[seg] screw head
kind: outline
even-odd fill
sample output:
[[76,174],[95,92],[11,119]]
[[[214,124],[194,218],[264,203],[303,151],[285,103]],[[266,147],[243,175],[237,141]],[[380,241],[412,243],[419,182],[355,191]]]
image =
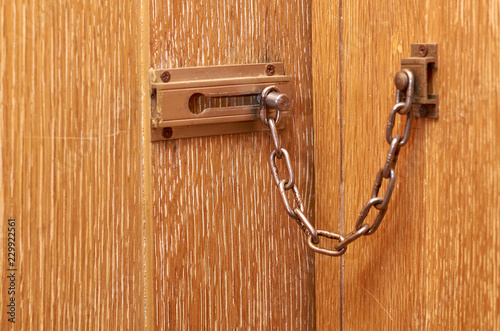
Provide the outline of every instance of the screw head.
[[426,46],[424,45],[420,45],[419,48],[419,52],[420,56],[425,57],[427,55],[427,51],[428,51]]
[[173,133],[173,131],[171,127],[165,127],[167,128],[163,128],[162,132],[162,136],[166,139],[170,139],[172,137]]
[[266,68],[266,74],[269,76],[271,76],[275,74],[275,69],[274,65],[267,65]]
[[428,113],[428,109],[426,105],[421,105],[419,109],[420,118],[421,117],[426,117]]
[[409,79],[407,74],[403,71],[399,71],[395,76],[394,82],[397,89],[402,91],[407,89],[409,83]]
[[161,77],[160,75],[161,80],[165,83],[169,81],[171,77],[170,73],[168,71],[164,71],[163,73],[162,71]]

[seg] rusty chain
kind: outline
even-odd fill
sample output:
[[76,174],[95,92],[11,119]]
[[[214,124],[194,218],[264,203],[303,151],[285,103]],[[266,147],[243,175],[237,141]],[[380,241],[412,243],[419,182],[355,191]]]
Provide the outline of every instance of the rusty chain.
[[[410,70],[404,69],[397,75],[407,74],[407,83],[403,90],[397,90],[396,103],[391,110],[386,131],[386,139],[390,146],[385,164],[378,171],[370,198],[362,208],[356,222],[355,229],[345,236],[336,233],[323,230],[316,230],[306,217],[304,206],[295,182],[289,152],[280,145],[276,126],[280,119],[280,111],[276,110],[275,118],[268,117],[265,99],[272,92],[281,92],[276,86],[270,86],[263,90],[260,101],[260,116],[262,123],[270,129],[270,135],[274,148],[270,155],[270,164],[272,176],[278,189],[286,211],[291,218],[295,220],[306,234],[308,246],[316,252],[330,256],[340,256],[346,252],[348,245],[362,236],[371,235],[377,230],[387,211],[388,205],[395,185],[396,177],[395,168],[400,150],[409,140],[412,117],[410,109],[414,83],[414,76]],[[397,114],[406,115],[406,122],[403,136],[399,135],[393,136],[393,130]],[[332,250],[319,247],[320,236],[338,241]],[[284,159],[288,173],[288,178],[280,179],[276,159]],[[379,211],[374,222],[370,225],[364,222],[372,208]],[[384,196],[379,198],[379,191],[384,180],[390,180]],[[295,198],[291,204],[286,193],[291,190]],[[406,99],[402,101],[404,94]]]

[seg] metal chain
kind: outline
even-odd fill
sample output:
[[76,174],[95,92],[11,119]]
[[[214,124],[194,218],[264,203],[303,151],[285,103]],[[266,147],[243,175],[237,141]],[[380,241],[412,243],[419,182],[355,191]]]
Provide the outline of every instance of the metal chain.
[[[272,176],[281,196],[284,207],[289,216],[296,221],[307,236],[307,244],[315,252],[330,256],[340,256],[346,252],[348,245],[362,236],[371,235],[377,230],[387,211],[388,206],[395,185],[396,177],[395,168],[400,150],[409,140],[412,117],[410,109],[414,83],[414,76],[410,70],[404,69],[403,71],[408,77],[408,83],[405,90],[397,90],[396,103],[391,110],[386,131],[386,139],[390,146],[386,161],[377,173],[370,199],[365,204],[361,210],[356,222],[355,229],[345,236],[336,233],[323,230],[316,230],[306,217],[302,200],[296,185],[290,158],[288,151],[281,147],[277,131],[277,125],[280,119],[280,111],[276,110],[275,118],[268,117],[265,99],[272,92],[280,92],[279,88],[272,86],[268,87],[262,92],[260,102],[260,116],[262,123],[270,129],[270,135],[274,148],[270,155],[270,164]],[[397,114],[406,115],[406,123],[403,136],[399,135],[393,136],[393,130]],[[319,247],[320,240],[319,236],[338,241],[332,250]],[[280,178],[276,160],[284,159],[289,177]],[[379,211],[374,222],[370,225],[364,222],[372,208]],[[389,180],[389,184],[383,197],[379,197],[379,191],[384,180]],[[287,195],[288,190],[293,192],[294,201],[290,201]],[[405,94],[405,102],[401,101]]]

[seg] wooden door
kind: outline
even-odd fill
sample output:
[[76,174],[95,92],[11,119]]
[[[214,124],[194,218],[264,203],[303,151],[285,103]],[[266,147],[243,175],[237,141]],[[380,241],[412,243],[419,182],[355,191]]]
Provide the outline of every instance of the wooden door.
[[[499,88],[499,2],[463,0],[454,3],[445,0],[404,2],[299,0],[234,2],[224,1],[137,0],[126,2],[32,1],[16,0],[0,4],[0,168],[1,262],[0,303],[5,309],[15,296],[15,325],[2,310],[1,329],[284,329],[499,329],[499,185],[500,107]],[[400,156],[397,185],[386,218],[377,233],[353,243],[342,259],[314,256],[305,244],[303,235],[283,210],[267,164],[270,142],[266,132],[150,143],[149,100],[148,69],[282,61],[291,79],[295,117],[282,134],[283,146],[289,150],[308,215],[319,228],[347,233],[353,228],[358,211],[369,196],[374,177],[388,149],[384,136],[388,113],[394,98],[393,78],[402,57],[408,57],[411,42],[434,42],[440,44],[439,67],[433,86],[440,97],[440,120],[414,120],[410,140]],[[15,265],[8,269],[9,237],[9,219],[15,219]],[[15,272],[15,295],[10,294],[10,273]]]
[[410,55],[410,43],[439,43],[439,64],[433,87],[441,100],[439,120],[419,119],[413,121],[410,140],[400,155],[397,168],[398,180],[387,215],[377,232],[352,244],[341,260],[317,256],[315,261],[317,329],[329,330],[338,326],[346,330],[396,330],[419,329],[458,330],[498,330],[500,326],[500,238],[500,58],[500,6],[498,1],[463,0],[459,1],[313,1],[313,82],[315,109],[314,118],[317,227],[348,233],[353,229],[360,207],[369,198],[375,175],[385,158],[388,148],[384,135],[389,112],[394,100],[393,76],[400,69],[400,59]]
[[[268,133],[230,135],[157,142],[152,144],[152,174],[153,228],[150,233],[154,260],[151,265],[153,283],[151,307],[154,327],[160,329],[262,329],[281,328],[306,330],[314,327],[314,258],[305,243],[302,231],[287,217],[270,173],[268,159],[271,148]],[[292,152],[299,186],[309,215],[314,214],[314,187],[312,126],[310,1],[271,1],[258,0],[246,2],[153,0],[150,4],[151,30],[151,67],[156,68],[171,68],[195,66],[256,63],[276,61],[284,62],[286,73],[291,74],[295,115],[292,123],[283,131],[282,142]]]
[[[310,1],[254,1],[246,3],[157,0],[128,2],[30,1],[16,0],[0,4],[1,48],[0,58],[1,88],[0,162],[2,175],[0,183],[0,214],[6,230],[9,219],[15,219],[16,253],[15,295],[8,294],[10,282],[1,281],[1,304],[3,308],[15,297],[15,325],[2,314],[1,329],[184,329],[273,328],[305,329],[314,328],[314,257],[305,244],[300,230],[291,224],[283,210],[267,164],[270,142],[266,133],[235,135],[150,143],[148,68],[177,67],[283,61],[292,80],[295,117],[283,135],[283,145],[294,151],[294,165],[308,215],[314,215],[314,193],[311,80]],[[2,279],[8,275],[6,268],[8,232],[1,230]]]
[[[141,64],[141,48],[140,1],[108,1],[105,6],[99,1],[16,1],[1,1],[0,8],[0,212],[1,221],[0,242],[1,263],[0,300],[1,310],[0,329],[37,330],[41,329],[68,330],[86,329],[98,330],[144,329],[144,292],[143,197],[142,193],[144,152],[142,138],[141,83],[146,67]],[[8,265],[9,242],[9,233],[15,233],[15,264]],[[11,299],[15,302],[15,323],[8,322]],[[7,222],[15,218],[14,227]],[[14,278],[6,280],[13,272]]]

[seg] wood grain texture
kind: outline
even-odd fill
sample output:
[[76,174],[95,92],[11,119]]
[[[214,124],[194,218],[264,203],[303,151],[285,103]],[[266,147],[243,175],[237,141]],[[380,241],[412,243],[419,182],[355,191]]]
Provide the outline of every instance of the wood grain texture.
[[0,5],[0,170],[2,174],[0,184],[0,210],[2,229],[0,233],[1,261],[0,304],[2,308],[0,330],[15,328],[7,320],[5,309],[8,298],[5,277],[7,218],[12,216],[17,220],[16,237],[17,242],[16,329],[31,330],[45,329],[66,330],[87,329],[91,330],[140,329],[144,328],[143,226],[141,211],[142,164],[140,94],[140,67],[138,59],[139,17],[139,1],[109,1],[104,5],[99,1],[48,1],[2,1]]
[[[313,255],[306,246],[304,236],[294,221],[288,218],[270,174],[268,159],[271,147],[267,133],[252,133],[154,143],[152,148],[155,243],[155,326],[159,329],[268,329],[315,329]],[[311,53],[310,6],[308,1],[285,1],[269,2],[261,0],[242,2],[216,1],[212,2],[155,0],[151,2],[151,61],[154,68],[253,63],[276,61],[284,61],[287,74],[292,75],[295,118],[281,134],[283,146],[291,152],[296,177],[310,218],[314,219],[314,194],[312,136]]]
[[151,153],[151,97],[150,76],[149,72],[150,68],[150,14],[149,1],[145,0],[140,0],[140,54],[139,59],[142,72],[140,77],[141,91],[142,127],[143,174],[142,179],[142,218],[144,226],[143,238],[144,240],[144,289],[144,328],[147,330],[153,330],[154,312],[154,250],[154,235],[152,174]]
[[[326,1],[312,1],[312,40],[313,54],[312,58],[313,76],[314,120],[314,145],[315,155],[314,164],[320,171],[315,173],[316,211],[316,228],[339,233],[343,230],[342,216],[343,180],[343,160],[341,155],[342,139],[342,124],[341,120],[342,108],[341,91],[342,85],[340,71],[341,62],[339,38],[341,33],[339,26],[341,11],[340,6]],[[317,254],[315,261],[316,323],[319,330],[337,329],[340,325],[341,321],[340,317],[342,304],[341,292],[341,268],[344,258],[334,258]],[[320,246],[330,249],[336,243],[321,237]]]
[[[344,159],[345,233],[353,229],[359,209],[369,197],[376,172],[383,162],[388,149],[384,136],[387,118],[394,97],[393,76],[400,68],[400,59],[410,55],[410,43],[435,42],[439,44],[439,67],[435,82],[436,91],[440,97],[440,117],[438,121],[421,119],[413,121],[410,141],[401,152],[397,168],[398,180],[386,218],[377,232],[352,244],[345,255],[345,312],[341,317],[347,330],[427,329],[466,330],[496,330],[500,328],[499,278],[500,190],[499,182],[500,104],[500,63],[497,51],[500,47],[499,23],[500,9],[498,2],[464,0],[456,2],[441,1],[385,2],[348,1],[343,3],[343,37],[338,41],[343,47],[344,64],[336,74],[344,76],[342,125],[344,142],[339,153],[333,145],[328,152]],[[322,149],[316,149],[315,171],[319,179],[323,172],[330,172]],[[318,317],[324,308],[317,302]],[[400,122],[395,130],[402,131]],[[317,19],[312,25],[321,24]]]
[[[426,262],[425,249],[434,250],[434,243],[424,243],[423,238],[431,237],[433,233],[425,233],[425,223],[436,223],[437,219],[428,219],[424,212],[426,199],[424,193],[426,128],[432,122],[418,119],[413,121],[410,141],[401,151],[396,171],[398,177],[386,217],[377,232],[371,236],[362,238],[350,246],[345,256],[345,311],[343,316],[345,329],[424,329],[426,283],[436,280],[423,277],[422,272]],[[345,158],[345,234],[354,229],[359,211],[370,197],[376,174],[385,161],[389,146],[384,138],[389,112],[394,103],[395,90],[393,80],[394,74],[400,69],[400,58],[410,56],[410,43],[424,40],[431,42],[433,38],[424,34],[422,21],[409,14],[405,16],[398,10],[381,10],[386,6],[400,6],[396,2],[384,5],[380,2],[365,5],[348,3],[344,6],[344,55],[346,65],[342,68],[345,78],[344,101],[344,125],[345,143],[343,147]],[[403,5],[408,12],[418,12],[418,5],[414,3]],[[402,132],[404,122],[399,119],[394,132]],[[377,215],[373,210],[366,221],[371,224]],[[363,313],[363,321],[357,321],[359,311]]]

